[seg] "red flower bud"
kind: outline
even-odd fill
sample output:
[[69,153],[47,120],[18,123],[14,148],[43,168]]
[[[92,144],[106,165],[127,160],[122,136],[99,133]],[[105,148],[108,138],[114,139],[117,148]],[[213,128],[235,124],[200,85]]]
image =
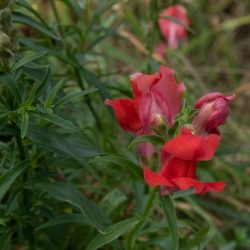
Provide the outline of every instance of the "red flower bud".
[[196,103],[194,107],[195,109],[199,109],[199,111],[195,118],[194,117],[193,124],[194,126],[197,134],[203,135],[208,134],[219,134],[219,131],[218,126],[219,126],[225,123],[230,111],[229,109],[228,102],[234,99],[235,95],[234,94],[230,96],[225,96],[221,93],[217,92],[213,92],[206,95],[200,98]]
[[165,38],[168,43],[168,47],[173,48],[177,48],[181,40],[186,37],[187,33],[186,29],[182,26],[176,22],[173,21],[169,19],[166,18],[168,17],[173,18],[180,22],[184,25],[188,27],[189,25],[189,21],[187,15],[186,10],[183,6],[179,5],[174,5],[167,8],[163,11],[160,13],[158,21],[160,29],[164,38]]

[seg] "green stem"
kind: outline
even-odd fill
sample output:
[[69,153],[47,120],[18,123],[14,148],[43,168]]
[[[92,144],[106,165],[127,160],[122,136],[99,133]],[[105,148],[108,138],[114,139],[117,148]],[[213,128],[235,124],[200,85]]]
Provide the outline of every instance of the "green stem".
[[127,250],[133,250],[134,248],[134,244],[137,236],[140,230],[148,218],[149,217],[153,202],[155,198],[157,189],[151,189],[148,199],[148,200],[142,215],[142,218],[135,226],[131,231],[128,236],[127,241]]

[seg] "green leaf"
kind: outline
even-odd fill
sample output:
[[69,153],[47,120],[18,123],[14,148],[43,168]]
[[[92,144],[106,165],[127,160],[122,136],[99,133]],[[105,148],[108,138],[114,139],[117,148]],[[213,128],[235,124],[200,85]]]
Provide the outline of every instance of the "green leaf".
[[52,152],[61,154],[66,157],[70,157],[74,159],[78,162],[84,167],[89,167],[84,157],[91,157],[96,156],[100,154],[99,148],[85,135],[83,133],[79,134],[75,134],[74,136],[67,136],[57,133],[55,130],[48,127],[41,127],[30,123],[29,127],[28,136],[36,145]]
[[241,26],[250,24],[250,15],[247,15],[243,16],[235,18],[231,18],[228,20],[222,23],[220,27],[223,30],[232,30]]
[[71,223],[85,225],[89,225],[89,223],[86,219],[86,217],[82,214],[66,214],[68,215],[64,215],[56,217],[52,219],[47,222],[44,223],[35,229],[36,231],[41,230],[47,229],[47,228],[60,225],[62,224],[66,224]]
[[39,52],[34,55],[22,58],[22,59],[17,62],[13,65],[11,71],[12,69],[12,73],[13,72],[17,70],[30,62],[31,62],[40,58],[47,54],[47,52],[45,51],[41,52]]
[[46,92],[50,83],[51,77],[51,68],[49,67],[47,67],[45,71],[42,73],[41,77],[38,78],[39,81],[40,79],[39,87],[38,85],[36,96],[37,98],[41,96],[44,92]]
[[108,99],[106,98],[110,98],[110,96],[104,84],[100,81],[96,75],[91,72],[87,70],[82,68],[82,73],[83,77],[88,83],[93,85],[99,90],[103,100]]
[[196,233],[195,234],[193,238],[194,239],[188,240],[190,241],[185,242],[185,249],[187,250],[191,250],[198,246],[202,243],[203,243],[205,239],[209,232],[209,227],[206,227],[202,228]]
[[82,10],[84,10],[89,1],[90,0],[77,0],[77,2],[79,6]]
[[52,183],[46,182],[47,183],[42,183],[38,184],[38,188],[42,189],[42,190],[47,192],[50,196],[57,200],[66,202],[73,205],[80,210],[91,225],[95,227],[98,231],[102,232],[106,232],[105,231],[106,226],[111,223],[110,222],[108,218],[104,213],[101,208],[94,203],[90,201],[77,189],[72,185],[68,183],[56,182]]
[[165,142],[164,141],[160,136],[152,135],[146,135],[142,136],[136,137],[132,140],[128,146],[128,148],[130,148],[136,144],[144,142],[146,142],[150,143],[154,145],[161,145]]
[[48,108],[52,106],[53,102],[57,95],[60,90],[65,82],[66,81],[62,80],[60,81],[56,84],[55,85],[50,92],[49,92],[44,105],[47,109]]
[[109,9],[116,3],[117,3],[117,0],[103,0],[95,11],[91,19],[91,24],[95,23],[102,14]]
[[120,236],[124,234],[130,230],[134,225],[138,223],[138,218],[130,218],[112,225],[105,231],[109,232],[105,234],[99,234],[91,240],[91,241],[86,248],[86,250],[94,250],[98,249],[107,244],[118,238]]
[[104,162],[113,163],[120,167],[127,169],[130,173],[135,179],[143,181],[143,179],[142,168],[138,165],[120,156],[109,155],[107,156],[96,157],[95,159],[89,161],[89,163],[100,162]]
[[69,102],[78,97],[86,95],[97,91],[99,89],[93,88],[91,88],[80,92],[74,93],[69,94],[60,99],[55,105],[55,107],[58,107],[64,105]]
[[49,113],[42,113],[34,112],[33,115],[43,120],[50,122],[68,130],[76,132],[81,132],[81,130],[70,121],[68,121],[60,117],[55,114]]
[[5,75],[0,75],[0,82],[1,80],[10,91],[17,102],[19,105],[21,102],[21,93],[19,88],[15,80],[12,75],[8,74],[3,74]]
[[184,190],[176,192],[172,195],[172,198],[175,199],[183,197],[189,196],[193,194],[194,194],[194,190],[192,189],[186,189],[188,190]]
[[11,248],[11,244],[12,232],[9,232],[2,234],[0,238],[0,243],[1,249],[6,250],[10,250]]
[[1,217],[0,220],[0,225],[2,226],[6,226],[6,225],[3,219]]
[[164,212],[171,232],[172,237],[173,247],[174,250],[178,250],[179,248],[179,240],[177,222],[176,212],[175,209],[174,204],[171,197],[169,195],[165,196],[161,196],[160,194],[160,200],[163,207]]
[[12,18],[13,22],[18,23],[25,24],[30,26],[34,28],[44,34],[56,40],[61,41],[61,37],[60,39],[48,26],[46,26],[43,24],[36,21],[30,17],[22,13],[16,12],[12,12],[13,14]]
[[127,199],[127,198],[124,193],[119,190],[119,189],[116,188],[114,189],[106,195],[105,196],[102,201],[102,204],[105,210],[109,214],[110,214],[118,209],[120,205],[126,201]]
[[22,162],[12,168],[0,176],[0,201],[2,200],[6,193],[14,182],[18,176],[22,174],[22,173],[27,167],[27,161],[23,162]]
[[21,138],[24,139],[22,138],[26,137],[28,129],[29,123],[29,113],[25,111],[23,113],[22,111],[21,118]]

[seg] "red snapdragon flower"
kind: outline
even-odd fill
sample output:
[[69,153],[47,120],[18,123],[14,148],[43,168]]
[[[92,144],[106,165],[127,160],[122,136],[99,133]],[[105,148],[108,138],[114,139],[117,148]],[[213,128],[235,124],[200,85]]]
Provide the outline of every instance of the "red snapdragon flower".
[[174,5],[167,8],[163,11],[160,13],[158,21],[160,29],[164,38],[165,38],[168,43],[168,47],[173,48],[177,48],[181,40],[186,37],[187,33],[186,29],[179,24],[171,20],[166,19],[166,17],[170,17],[174,18],[178,20],[186,26],[188,27],[189,26],[189,22],[186,11],[185,7],[184,7],[180,5]]
[[225,123],[230,111],[229,108],[228,102],[234,99],[235,95],[226,96],[219,92],[214,92],[206,95],[200,98],[196,103],[194,107],[195,109],[199,109],[198,113],[195,117],[192,123],[195,129],[197,134],[203,135],[210,134],[219,134],[219,131],[218,126],[219,126]]
[[213,157],[220,140],[220,136],[215,134],[212,135],[202,136],[192,134],[191,130],[184,127],[180,134],[166,143],[163,147],[162,152],[162,170],[158,173],[153,171],[146,167],[144,167],[144,177],[148,185],[153,187],[160,186],[162,187],[162,193],[174,192],[180,190],[185,190],[190,188],[194,188],[196,194],[202,194],[211,190],[219,192],[223,189],[225,185],[223,181],[217,182],[201,182],[197,179],[196,172],[197,163],[200,161],[205,161],[209,160]]
[[[177,84],[174,77],[174,71],[171,69],[161,65],[159,72],[150,75],[141,73],[136,73],[130,76],[130,79],[133,91],[133,99],[125,98],[120,98],[116,100],[111,100],[107,99],[105,102],[106,105],[110,105],[114,110],[115,115],[121,127],[126,131],[132,132],[136,135],[141,135],[154,133],[151,128],[156,120],[155,117],[160,115],[164,117],[168,123],[169,127],[172,127],[174,122],[174,117],[180,112],[182,97],[185,87],[183,83]],[[153,151],[153,146],[146,145],[148,146],[142,148],[142,154],[149,159]]]

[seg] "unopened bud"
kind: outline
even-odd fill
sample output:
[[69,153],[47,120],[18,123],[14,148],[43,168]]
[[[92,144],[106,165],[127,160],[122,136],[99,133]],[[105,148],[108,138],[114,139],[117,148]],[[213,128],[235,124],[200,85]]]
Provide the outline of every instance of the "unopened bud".
[[10,9],[6,8],[1,10],[0,11],[0,21],[1,29],[5,32],[7,33],[11,27],[11,13]]
[[195,134],[196,131],[194,126],[191,124],[186,124],[182,127],[188,128],[191,132],[193,134]]
[[169,129],[168,122],[163,115],[157,113],[156,115],[155,113],[152,119],[151,126],[152,130],[154,130],[157,134],[162,135],[166,135],[168,132],[168,127]]
[[5,33],[2,31],[0,31],[0,53],[4,52],[4,50],[5,52],[7,48],[8,50],[11,44],[11,41],[9,36]]

